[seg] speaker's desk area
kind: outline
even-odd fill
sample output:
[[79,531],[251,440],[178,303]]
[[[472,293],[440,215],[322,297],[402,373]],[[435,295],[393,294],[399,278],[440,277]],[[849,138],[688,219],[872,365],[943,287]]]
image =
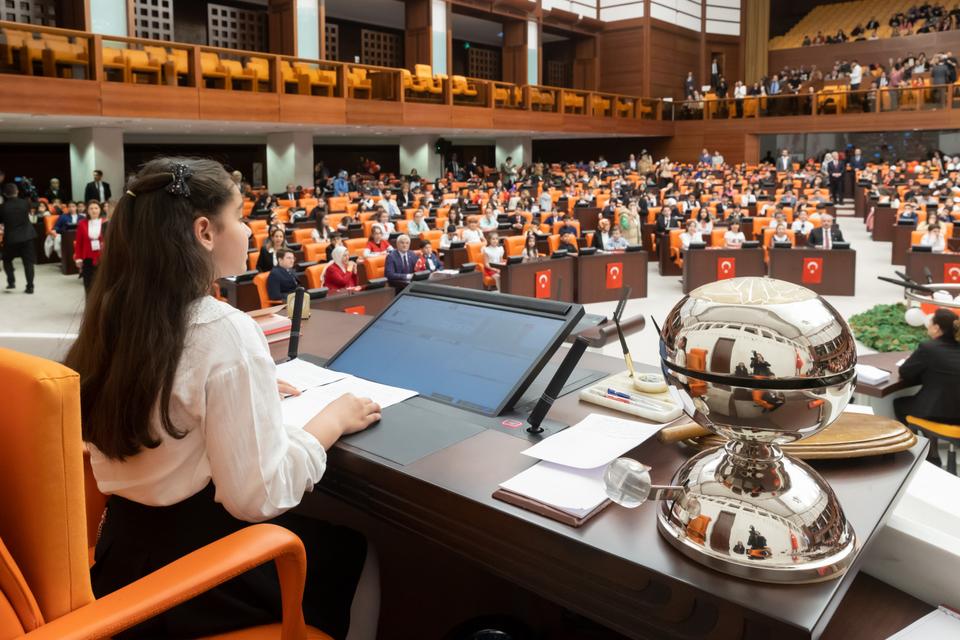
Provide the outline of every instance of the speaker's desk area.
[[[519,453],[530,445],[526,439],[488,428],[465,440],[402,467],[351,446],[348,437],[330,451],[327,474],[317,488],[379,519],[446,547],[491,572],[631,638],[821,638],[850,640],[884,638],[929,611],[930,607],[882,583],[858,574],[860,556],[843,579],[823,583],[785,586],[747,582],[701,567],[674,550],[657,532],[654,502],[630,511],[613,505],[578,530],[491,498],[497,485],[535,463]],[[925,454],[925,440],[913,449],[896,455],[815,465],[836,491],[863,548],[868,545]],[[302,353],[328,358],[372,319],[317,311],[303,326]],[[627,455],[651,465],[653,482],[666,485],[686,454],[678,447],[651,439]],[[557,400],[547,419],[572,424],[604,408],[580,402],[574,392]],[[614,373],[625,368],[622,359],[586,352],[580,366]],[[277,358],[286,351],[285,341],[271,346]],[[844,602],[844,596],[853,584],[853,592]],[[371,428],[389,428],[388,422]]]

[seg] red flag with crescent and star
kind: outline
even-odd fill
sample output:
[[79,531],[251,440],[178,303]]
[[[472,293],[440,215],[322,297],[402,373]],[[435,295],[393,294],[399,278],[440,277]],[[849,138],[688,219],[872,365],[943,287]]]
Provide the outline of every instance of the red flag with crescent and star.
[[614,262],[612,263],[608,263],[606,269],[606,289],[617,289],[622,287],[623,281],[623,262]]
[[943,277],[944,283],[960,283],[960,263],[956,262],[944,263],[944,275]]
[[816,258],[804,258],[802,266],[802,283],[809,284],[819,284],[822,282],[823,268],[823,258],[818,257]]
[[736,257],[721,257],[717,259],[717,279],[719,280],[728,279],[736,277]]
[[535,298],[551,298],[551,269],[536,272],[535,277]]

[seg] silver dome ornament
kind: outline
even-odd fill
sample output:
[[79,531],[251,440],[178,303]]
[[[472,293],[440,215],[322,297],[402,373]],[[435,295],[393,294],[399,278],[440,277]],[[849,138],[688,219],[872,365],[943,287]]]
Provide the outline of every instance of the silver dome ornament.
[[[744,578],[774,583],[797,583],[823,581],[841,576],[854,560],[857,540],[832,489],[813,468],[784,454],[779,446],[816,434],[838,418],[854,392],[856,355],[854,339],[845,321],[833,307],[815,293],[795,284],[767,278],[737,278],[706,284],[682,299],[667,316],[660,334],[661,367],[672,395],[696,423],[728,439],[726,445],[696,454],[677,471],[671,486],[650,491],[649,498],[661,497],[657,528],[671,543],[689,557],[715,569]],[[635,472],[628,487],[644,484]]]

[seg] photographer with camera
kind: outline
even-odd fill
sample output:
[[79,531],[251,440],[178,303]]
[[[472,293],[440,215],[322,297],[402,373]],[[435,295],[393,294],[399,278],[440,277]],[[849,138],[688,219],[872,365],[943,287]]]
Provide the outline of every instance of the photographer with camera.
[[0,207],[0,236],[3,242],[2,253],[3,268],[7,278],[7,289],[14,289],[16,285],[13,261],[16,257],[20,257],[23,265],[26,282],[25,292],[31,295],[34,291],[34,265],[36,261],[34,241],[37,233],[29,220],[29,202],[19,197],[19,190],[16,183],[8,183],[3,185],[4,200]]

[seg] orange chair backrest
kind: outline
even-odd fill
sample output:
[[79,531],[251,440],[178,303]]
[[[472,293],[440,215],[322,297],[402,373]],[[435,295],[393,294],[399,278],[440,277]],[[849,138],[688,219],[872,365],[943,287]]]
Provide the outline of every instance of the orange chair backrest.
[[328,240],[315,243],[311,242],[303,245],[304,257],[304,261],[324,261],[326,258],[326,249],[329,244]]
[[414,73],[418,79],[432,80],[433,78],[432,68],[431,65],[420,64],[416,64],[414,69]]
[[526,239],[526,235],[516,235],[514,236],[508,236],[503,239],[505,250],[507,256],[517,256],[522,254]]
[[[772,228],[767,227],[763,229],[763,247],[770,247],[771,239],[776,230]],[[795,232],[793,230],[787,229],[786,232],[790,239],[791,244],[795,246],[796,244]]]
[[269,298],[267,288],[267,280],[270,272],[264,272],[256,275],[253,280],[257,290],[260,302],[260,307],[261,309],[273,306]]
[[248,225],[254,234],[261,233],[266,234],[268,230],[268,225],[266,220],[260,219],[256,219],[248,221]]
[[681,246],[680,235],[685,230],[681,229],[669,229],[669,248],[674,249],[680,250]]
[[201,67],[202,73],[216,73],[220,71],[221,61],[217,53],[209,52],[201,52]]
[[255,57],[251,57],[247,62],[247,66],[248,70],[252,71],[255,78],[259,80],[269,80],[270,76],[270,69],[268,60],[263,58]]
[[292,234],[295,243],[299,243],[301,244],[309,242],[312,240],[312,229],[308,228],[297,228],[293,230]]
[[344,244],[347,248],[350,256],[354,256],[358,257],[362,255],[368,241],[367,238],[352,238],[346,240]]
[[439,248],[439,243],[444,233],[444,232],[438,229],[431,229],[421,234],[420,238],[425,241],[429,240],[435,251]]
[[726,232],[726,228],[716,228],[711,231],[711,246],[716,247],[723,247],[724,243],[724,237]]
[[466,243],[465,247],[467,252],[467,261],[475,263],[480,267],[483,263],[483,255],[482,251],[483,245],[481,242],[478,241]]
[[385,264],[386,254],[382,254],[380,255],[368,256],[363,259],[364,266],[368,280],[383,277],[385,272]]
[[[5,606],[0,596],[0,618],[10,619],[13,610],[27,632],[45,621],[51,621],[93,601],[89,572],[87,525],[84,497],[83,448],[81,432],[79,378],[77,373],[58,363],[6,349],[0,349],[0,373],[6,397],[16,398],[16,402],[7,403],[0,415],[0,486],[4,487],[5,497],[0,508],[0,538],[8,553],[0,561],[0,588],[9,599],[14,592],[20,603]],[[3,569],[15,561],[21,576],[6,576]],[[15,582],[21,588],[11,592]],[[36,600],[30,604],[28,593]]]
[[576,234],[578,238],[580,235],[580,222],[576,220],[570,221],[558,221],[553,223],[552,233],[558,233],[561,227],[567,225],[575,227],[577,231]]
[[689,369],[699,371],[706,371],[706,362],[707,350],[700,348],[690,348],[687,353],[686,364]]
[[549,252],[551,255],[559,249],[560,235],[558,234],[554,234],[549,236],[548,241]]
[[267,232],[260,232],[258,233],[253,233],[253,239],[254,247],[259,250],[267,239]]
[[334,196],[327,199],[328,211],[332,213],[342,213],[347,211],[348,198],[344,196]]
[[45,233],[48,235],[52,233],[54,227],[59,217],[59,214],[52,214],[45,217],[44,222]]
[[320,263],[322,264],[312,265],[306,268],[305,273],[308,287],[312,289],[322,287],[322,274],[328,263]]
[[259,250],[252,251],[248,251],[248,270],[253,270],[257,268],[257,264],[259,257]]

